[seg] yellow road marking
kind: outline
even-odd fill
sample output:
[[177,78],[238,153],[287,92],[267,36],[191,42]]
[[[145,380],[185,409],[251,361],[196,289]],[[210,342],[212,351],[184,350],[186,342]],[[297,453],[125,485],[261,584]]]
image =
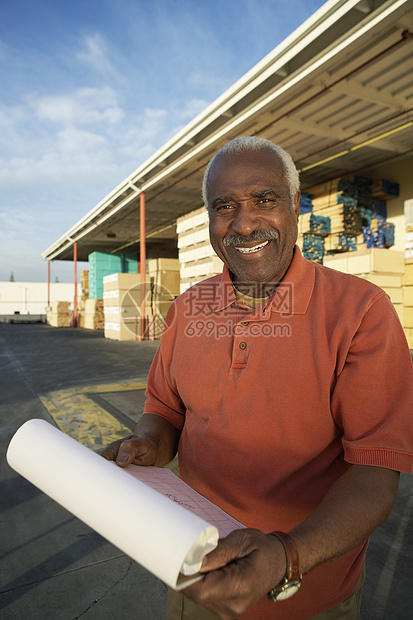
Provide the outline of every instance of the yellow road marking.
[[94,450],[99,450],[104,446],[131,433],[130,429],[123,424],[105,409],[93,401],[89,395],[94,394],[138,390],[146,389],[146,383],[136,382],[134,383],[125,383],[98,385],[59,390],[40,396],[41,401],[55,422],[59,429],[79,442]]

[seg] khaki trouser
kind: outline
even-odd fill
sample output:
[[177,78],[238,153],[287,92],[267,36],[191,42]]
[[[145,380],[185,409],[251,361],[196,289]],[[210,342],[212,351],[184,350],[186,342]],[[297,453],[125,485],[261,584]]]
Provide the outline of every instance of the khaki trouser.
[[[167,620],[220,620],[217,616],[203,607],[198,605],[188,598],[178,592],[168,589]],[[364,568],[363,572],[355,591],[349,597],[329,610],[308,619],[309,620],[357,620],[359,616],[363,586],[365,574]]]

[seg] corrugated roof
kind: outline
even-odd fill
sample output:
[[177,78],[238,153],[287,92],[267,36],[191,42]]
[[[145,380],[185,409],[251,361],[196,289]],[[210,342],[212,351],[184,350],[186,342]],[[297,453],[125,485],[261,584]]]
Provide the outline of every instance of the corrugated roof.
[[201,206],[200,188],[203,171],[211,156],[228,140],[238,135],[260,135],[280,144],[290,152],[300,170],[303,189],[324,181],[354,172],[362,173],[391,159],[413,156],[413,0],[330,0],[308,20],[136,170],[49,248],[42,255],[48,259],[72,259],[74,241],[78,241],[78,259],[85,260],[91,251],[136,251],[139,243],[139,191],[145,191],[147,244],[156,248],[156,244],[174,243],[176,218]]

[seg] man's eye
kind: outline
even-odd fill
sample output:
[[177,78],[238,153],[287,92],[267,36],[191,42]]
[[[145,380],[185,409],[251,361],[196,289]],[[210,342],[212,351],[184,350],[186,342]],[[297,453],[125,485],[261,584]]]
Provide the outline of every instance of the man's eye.
[[265,205],[265,206],[274,204],[275,203],[275,199],[273,198],[260,198],[257,202],[258,205]]

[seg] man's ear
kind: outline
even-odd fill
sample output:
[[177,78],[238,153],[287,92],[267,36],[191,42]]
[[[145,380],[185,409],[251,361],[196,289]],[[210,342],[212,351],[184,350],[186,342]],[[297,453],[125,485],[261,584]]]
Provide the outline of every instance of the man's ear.
[[298,223],[300,211],[300,201],[301,191],[299,190],[296,194],[294,198],[294,210],[296,214],[297,220]]

